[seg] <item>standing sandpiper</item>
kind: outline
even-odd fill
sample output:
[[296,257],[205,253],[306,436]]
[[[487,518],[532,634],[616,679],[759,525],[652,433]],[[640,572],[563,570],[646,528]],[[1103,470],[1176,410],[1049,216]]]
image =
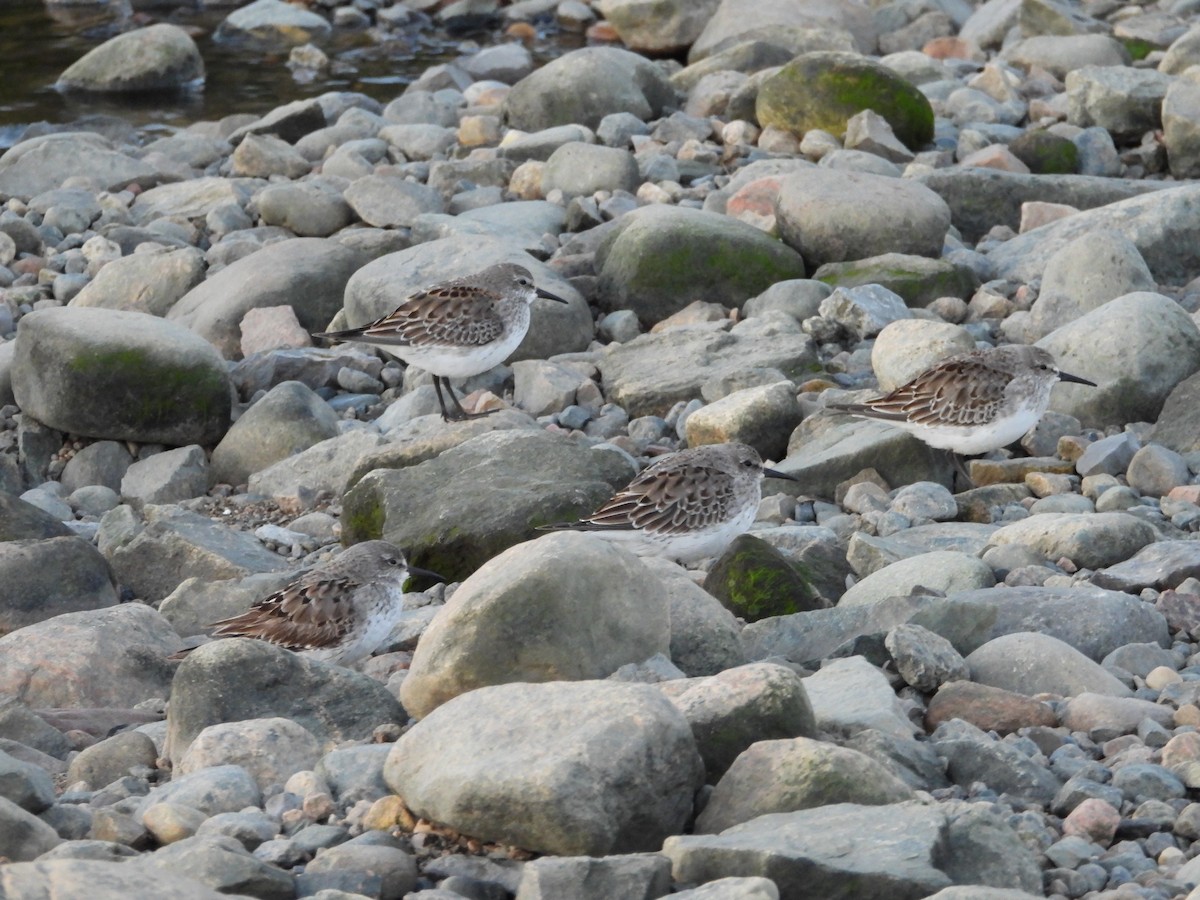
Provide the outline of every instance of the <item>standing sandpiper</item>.
[[[485,372],[504,361],[519,345],[530,327],[530,307],[537,296],[564,304],[568,301],[535,286],[531,272],[519,265],[502,262],[476,274],[436,284],[411,295],[392,312],[364,326],[339,332],[313,334],[331,340],[369,343],[431,373],[444,421],[468,419],[485,413],[467,414],[450,385],[449,378],[464,378]],[[441,390],[444,383],[454,409],[448,408]]]
[[372,653],[387,636],[403,611],[403,588],[411,575],[424,575],[443,580],[434,573],[408,565],[402,553],[393,544],[379,540],[360,543],[348,548],[328,562],[308,570],[285,587],[254,603],[249,611],[215,623],[214,636],[256,638],[323,661],[348,666]]
[[932,447],[950,450],[961,455],[976,455],[1014,443],[1038,422],[1048,406],[1051,390],[1056,380],[1094,386],[1092,381],[1060,371],[1050,353],[1036,346],[1013,345],[972,351],[944,359],[906,383],[883,396],[863,403],[829,404],[833,408],[864,417],[885,421],[904,429]]
[[691,562],[719,554],[734,538],[748,529],[755,519],[761,496],[761,481],[766,476],[796,481],[795,477],[765,467],[757,451],[741,442],[703,446],[671,453],[655,461],[597,511],[576,523],[547,526],[540,530],[581,530],[623,545],[636,554]]

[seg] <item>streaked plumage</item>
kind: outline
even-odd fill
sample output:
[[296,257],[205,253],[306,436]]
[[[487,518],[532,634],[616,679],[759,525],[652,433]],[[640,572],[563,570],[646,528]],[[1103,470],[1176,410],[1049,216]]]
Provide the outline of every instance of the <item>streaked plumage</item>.
[[974,455],[1003,447],[1021,438],[1044,415],[1054,383],[1059,380],[1094,386],[1091,381],[1060,371],[1048,351],[1034,346],[1014,345],[972,351],[944,359],[906,383],[881,397],[861,403],[833,404],[829,406],[861,416],[887,421],[907,431],[933,447],[950,450],[963,455]]
[[633,481],[592,514],[575,523],[549,526],[542,530],[582,530],[622,544],[638,555],[657,556],[689,562],[719,554],[733,538],[747,530],[754,521],[761,498],[761,483],[764,476],[796,480],[791,476],[765,467],[757,451],[744,444],[730,443],[692,448],[665,455],[648,466]]
[[215,637],[251,637],[336,664],[349,665],[369,655],[385,639],[403,611],[403,587],[412,574],[440,576],[409,566],[400,550],[386,541],[367,541],[348,548],[328,562],[306,571],[284,588],[260,600],[242,614],[216,622]]
[[[530,323],[530,307],[537,296],[563,303],[568,302],[535,286],[530,271],[519,265],[502,262],[476,274],[436,284],[411,295],[392,312],[364,326],[343,331],[313,334],[324,339],[369,343],[432,374],[444,420],[469,419],[449,384],[449,378],[464,378],[487,371],[506,360],[523,340]],[[444,384],[454,409],[448,409],[442,393]]]

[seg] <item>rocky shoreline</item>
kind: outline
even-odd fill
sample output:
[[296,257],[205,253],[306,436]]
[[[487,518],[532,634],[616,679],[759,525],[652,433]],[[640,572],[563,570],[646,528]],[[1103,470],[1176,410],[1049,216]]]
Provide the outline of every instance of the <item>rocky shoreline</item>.
[[[342,92],[166,133],[68,131],[27,137],[0,159],[0,863],[0,895],[577,900],[667,897],[1167,900],[1200,897],[1200,215],[1199,28],[1191,5],[935,0],[905,3],[567,1],[499,9],[511,19],[547,14],[623,44],[581,48],[538,68],[519,39],[431,68],[389,104]],[[589,512],[662,452],[721,441],[744,441],[799,482],[770,481],[753,530],[698,569],[635,556],[585,535],[535,530]],[[948,460],[894,427],[837,413],[825,405],[897,386],[941,356],[1001,343],[1036,343],[1096,387],[1059,385],[1044,419],[1015,446],[971,462],[965,486]],[[534,304],[531,330],[509,363],[457,386],[482,419],[443,423],[430,376],[362,346],[315,347],[309,333],[360,325],[392,310],[410,291],[501,262],[517,262],[567,304]],[[245,639],[205,642],[208,624],[241,611],[342,545],[382,537],[451,583],[406,595],[406,615],[377,654],[352,672]],[[260,0],[226,19],[276,18],[255,40],[276,41],[302,12],[330,28],[379,27],[425,11],[422,4],[323,4],[313,12]],[[119,37],[85,78],[147,83],[117,64],[156,45],[181,54],[156,76],[188,83],[204,70],[184,31],[162,23]]]

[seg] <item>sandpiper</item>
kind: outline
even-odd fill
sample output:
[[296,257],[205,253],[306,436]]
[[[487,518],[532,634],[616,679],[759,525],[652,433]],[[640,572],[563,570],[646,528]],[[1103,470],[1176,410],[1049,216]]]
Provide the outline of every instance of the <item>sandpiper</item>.
[[623,545],[636,554],[691,562],[719,554],[737,536],[747,530],[754,521],[761,498],[761,481],[766,476],[796,481],[793,476],[765,467],[757,451],[743,443],[726,443],[682,450],[659,458],[594,513],[577,522],[545,526],[541,530],[581,530]]
[[[565,304],[569,302],[536,286],[529,271],[518,264],[501,263],[469,276],[442,282],[412,294],[389,314],[358,328],[328,333],[315,333],[313,337],[369,343],[431,373],[444,421],[461,420],[487,413],[466,413],[450,385],[449,378],[464,378],[485,372],[504,361],[518,346],[530,328],[530,307],[537,296]],[[444,384],[453,408],[448,408],[442,392]]]
[[1056,380],[1094,386],[1092,381],[1060,371],[1050,353],[1036,346],[1013,345],[976,350],[946,358],[891,392],[864,403],[830,404],[831,408],[892,423],[931,446],[964,455],[978,455],[1015,442],[1037,423],[1048,406],[1051,390]]
[[348,666],[372,653],[387,636],[403,611],[403,587],[412,575],[425,575],[441,581],[440,575],[408,565],[401,551],[389,542],[376,540],[355,544],[327,562],[305,572],[282,589],[254,603],[248,611],[215,623],[214,637],[245,637],[259,639],[327,662]]

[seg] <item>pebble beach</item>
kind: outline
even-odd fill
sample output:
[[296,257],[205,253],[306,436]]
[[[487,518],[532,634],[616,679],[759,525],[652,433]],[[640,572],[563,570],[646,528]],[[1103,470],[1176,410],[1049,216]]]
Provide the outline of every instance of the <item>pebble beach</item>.
[[[320,76],[347,35],[381,46],[432,25],[488,28],[386,101],[342,90],[188,126],[34,125],[0,157],[0,896],[292,900],[920,900],[1200,900],[1200,7],[1192,0],[1123,5],[1107,0],[522,0],[518,3],[258,0],[228,5],[213,37],[246,48],[247,62]],[[681,567],[580,533],[538,530],[584,517],[666,452],[740,441],[795,481],[767,479],[754,524],[718,557]],[[1046,413],[1017,443],[958,465],[902,429],[831,408],[887,393],[950,354],[1006,344],[1036,344],[1085,384],[1057,384]],[[512,262],[564,303],[535,301],[528,334],[505,364],[453,384],[474,420],[444,422],[432,376],[370,346],[313,339],[384,317],[415,290]],[[212,629],[350,545],[380,538],[446,581],[410,585],[401,620],[373,656],[347,669],[248,638],[210,640]],[[165,3],[64,70],[59,88],[85,95],[204,89],[205,59]],[[544,62],[529,46],[546,29],[577,34],[585,45]]]

